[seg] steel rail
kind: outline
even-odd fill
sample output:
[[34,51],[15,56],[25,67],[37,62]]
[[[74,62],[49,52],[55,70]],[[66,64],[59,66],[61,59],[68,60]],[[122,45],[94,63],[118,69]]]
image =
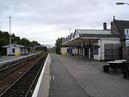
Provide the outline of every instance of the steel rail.
[[[36,76],[33,81],[28,91],[25,96],[25,97],[29,97],[28,96],[32,90],[33,85],[37,82],[36,81],[38,78],[43,67],[44,62],[40,63],[42,64],[39,70],[36,75]],[[43,59],[43,61],[44,61],[44,60]]]
[[[36,55],[33,56],[27,57],[27,59],[21,59],[21,60],[15,63],[13,63],[12,65],[9,64],[9,65],[6,66],[7,66],[0,69],[0,79],[1,79],[7,76],[9,74],[15,71],[17,69],[26,64],[26,63],[24,63],[24,62],[26,62],[36,57]],[[23,62],[24,64],[22,64]],[[21,64],[22,64],[22,65]]]
[[[37,62],[34,64],[27,70],[23,73],[23,75],[18,78],[13,84],[0,95],[0,97],[6,97],[4,96],[6,92],[8,92],[19,80],[20,82],[20,78],[21,79],[25,76],[26,76],[29,71],[31,71],[31,70],[35,65],[39,63],[40,60],[41,61],[41,59],[43,58],[38,58],[37,61],[39,59],[39,61]],[[34,80],[36,80],[36,79],[35,77],[29,89],[27,92],[26,96],[24,97],[28,97],[27,96],[31,90],[32,87],[35,81]],[[36,77],[38,76],[37,74]],[[42,66],[42,65],[41,64],[41,66]],[[40,69],[41,69],[41,68],[40,67]],[[39,71],[38,70],[38,72],[39,72]]]

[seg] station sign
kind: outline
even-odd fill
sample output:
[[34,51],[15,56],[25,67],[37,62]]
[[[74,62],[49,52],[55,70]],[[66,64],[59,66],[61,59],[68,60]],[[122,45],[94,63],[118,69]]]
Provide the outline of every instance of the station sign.
[[129,46],[129,29],[124,29],[124,33],[126,37],[126,46]]
[[129,46],[129,40],[126,40],[126,46]]

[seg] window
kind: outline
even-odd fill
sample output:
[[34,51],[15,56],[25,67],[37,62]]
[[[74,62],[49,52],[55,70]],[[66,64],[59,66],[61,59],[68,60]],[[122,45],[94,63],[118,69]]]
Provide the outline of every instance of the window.
[[124,29],[124,34],[127,35],[129,34],[129,29]]
[[94,55],[98,55],[98,50],[99,46],[97,45],[95,46],[94,47],[93,51]]
[[12,51],[12,53],[15,53],[15,48],[13,48]]

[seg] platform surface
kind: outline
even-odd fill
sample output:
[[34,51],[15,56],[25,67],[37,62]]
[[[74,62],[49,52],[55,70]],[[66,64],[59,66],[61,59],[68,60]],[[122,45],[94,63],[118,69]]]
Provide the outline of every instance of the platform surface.
[[105,62],[90,61],[83,59],[81,59],[77,57],[67,56],[58,55],[54,54],[51,54],[52,58],[52,62],[50,66],[51,83],[50,84],[50,97],[129,97],[129,80],[125,79],[123,79],[122,74],[118,73],[119,74],[114,74],[113,72],[105,73],[103,72],[102,67],[102,66],[108,64]]
[[20,56],[3,56],[1,57],[0,58],[0,62],[13,59],[16,58],[22,57]]
[[54,55],[52,59],[51,70],[51,84],[50,89],[51,87],[50,92],[50,97],[88,97],[88,95],[84,89],[80,87],[80,86],[74,78],[70,73],[66,67],[65,68],[64,61],[62,64],[62,59],[59,59],[60,56]]
[[17,60],[31,56],[36,54],[38,53],[31,53],[33,54],[19,56],[4,56],[0,57],[0,65],[4,64],[5,63],[11,62]]

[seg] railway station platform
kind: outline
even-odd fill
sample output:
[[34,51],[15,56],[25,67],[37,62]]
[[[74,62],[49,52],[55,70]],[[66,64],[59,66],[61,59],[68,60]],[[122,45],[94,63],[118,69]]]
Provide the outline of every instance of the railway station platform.
[[21,57],[22,56],[4,56],[0,57],[0,62],[13,59]]
[[[40,80],[40,83],[38,87],[41,87],[37,89],[35,89],[34,93],[37,93],[37,96],[35,95],[31,97],[129,97],[129,91],[128,93],[129,87],[129,80],[125,79],[124,80],[122,76],[120,73],[116,74],[112,73],[114,72],[108,73],[104,73],[103,70],[102,66],[108,63],[104,62],[102,62],[86,60],[87,59],[81,59],[77,57],[71,56],[65,56],[53,54],[50,54],[51,58],[50,66],[47,66],[47,70],[46,68],[44,68],[44,72],[47,76],[45,80],[43,80],[45,77]],[[44,88],[47,87],[46,91],[44,93]],[[46,93],[47,95],[44,94]]]
[[26,55],[18,56],[4,56],[0,57],[0,65],[6,63],[18,60],[24,58],[31,56],[35,54],[37,53],[35,53],[33,54]]

